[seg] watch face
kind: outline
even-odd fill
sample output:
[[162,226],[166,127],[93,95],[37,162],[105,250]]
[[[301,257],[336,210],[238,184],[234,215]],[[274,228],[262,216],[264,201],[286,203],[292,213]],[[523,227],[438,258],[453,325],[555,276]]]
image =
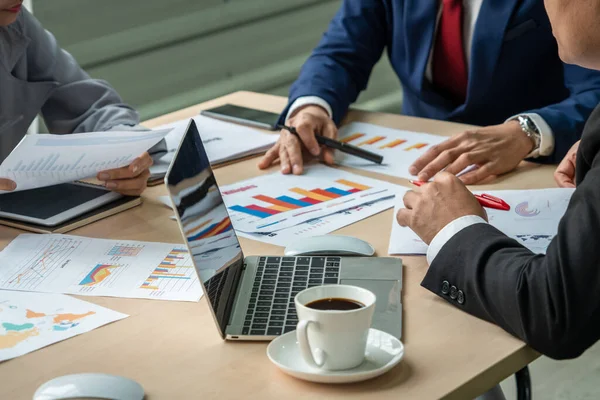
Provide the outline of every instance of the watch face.
[[536,126],[531,119],[527,118],[526,120],[527,128],[536,133],[538,133],[538,130]]
[[525,133],[534,143],[534,147],[533,151],[538,150],[540,146],[541,140],[541,135],[537,127],[533,121],[529,117],[523,116],[519,116],[519,121],[522,129]]

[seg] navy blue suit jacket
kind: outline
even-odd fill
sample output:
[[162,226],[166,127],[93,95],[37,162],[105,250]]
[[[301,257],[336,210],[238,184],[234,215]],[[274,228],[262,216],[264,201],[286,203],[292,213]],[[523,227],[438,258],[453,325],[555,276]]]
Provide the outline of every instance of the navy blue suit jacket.
[[[290,105],[299,97],[313,95],[323,98],[331,105],[335,122],[339,124],[351,105],[366,86],[372,69],[386,48],[392,66],[402,83],[404,99],[402,112],[408,115],[482,125],[498,124],[519,113],[531,112],[540,114],[551,127],[555,136],[555,152],[550,156],[536,159],[541,162],[559,162],[574,142],[579,139],[585,122],[600,99],[600,73],[561,62],[548,18],[542,0],[485,0],[481,8],[474,32],[469,73],[468,91],[465,104],[456,104],[446,98],[424,78],[426,67],[433,42],[439,2],[434,0],[344,0],[340,8],[318,46],[303,66],[299,77],[290,90]],[[282,115],[287,115],[288,106]]]

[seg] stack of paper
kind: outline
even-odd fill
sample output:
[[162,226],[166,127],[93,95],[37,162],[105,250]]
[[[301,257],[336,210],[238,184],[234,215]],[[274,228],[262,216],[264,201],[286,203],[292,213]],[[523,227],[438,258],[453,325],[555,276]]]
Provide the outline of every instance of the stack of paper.
[[[261,154],[277,142],[279,135],[266,133],[242,125],[226,122],[204,116],[197,116],[193,118],[195,122],[208,155],[209,159],[213,165],[230,161],[252,155]],[[172,130],[166,138],[168,153],[155,163],[150,170],[152,179],[163,178],[190,120],[187,119],[158,127],[162,129],[172,128]]]
[[[510,211],[505,211],[486,208],[490,224],[528,248],[535,253],[544,254],[557,232],[559,223],[567,208],[574,189],[541,189],[539,190],[521,190],[489,191],[485,193],[502,199],[510,205]],[[389,246],[389,254],[427,254],[427,245],[409,228],[399,226],[396,220],[396,215],[399,209],[404,207],[400,196],[397,201],[392,224],[392,233]],[[478,195],[484,192],[473,192]]]
[[45,294],[8,291],[0,291],[0,361],[11,359],[28,353],[49,345],[87,332],[115,321],[129,317],[124,314],[61,294]]
[[60,135],[26,135],[0,166],[0,177],[13,180],[17,185],[16,191],[24,190],[70,182],[94,176],[100,171],[127,166],[134,160],[163,139],[170,129],[162,129],[153,131],[127,131],[119,132],[115,131]]
[[37,292],[79,294],[77,295],[140,298],[164,300],[198,301],[203,293],[190,255],[185,246],[163,243],[106,240],[56,234],[44,235],[22,234],[10,243],[0,254],[0,289]]

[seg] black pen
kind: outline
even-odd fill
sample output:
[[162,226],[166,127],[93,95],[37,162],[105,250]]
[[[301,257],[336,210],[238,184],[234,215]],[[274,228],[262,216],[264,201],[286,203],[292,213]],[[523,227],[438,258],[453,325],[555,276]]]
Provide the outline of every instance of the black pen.
[[[320,135],[316,135],[316,139],[319,144],[326,146],[330,148],[338,150],[345,153],[371,161],[378,164],[382,164],[383,160],[383,156],[372,152],[367,151],[355,146],[345,143]],[[276,128],[286,130],[298,137],[299,135],[295,127],[288,126],[279,124]]]

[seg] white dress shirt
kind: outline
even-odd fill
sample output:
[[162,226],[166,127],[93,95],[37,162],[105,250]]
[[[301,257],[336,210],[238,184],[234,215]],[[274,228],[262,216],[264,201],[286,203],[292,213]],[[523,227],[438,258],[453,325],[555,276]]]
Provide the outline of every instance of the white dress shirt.
[[[464,11],[463,18],[463,40],[464,48],[469,50],[465,52],[467,68],[470,67],[472,42],[477,19],[482,5],[483,0],[463,0]],[[543,118],[538,114],[521,114],[531,118],[541,134],[541,138],[539,152],[533,157],[551,155],[554,150],[554,136],[551,128]],[[325,109],[332,118],[332,108],[325,100],[316,96],[305,96],[299,98],[291,105],[286,119],[289,119],[298,109],[307,105],[318,105]],[[425,79],[432,81],[432,66],[433,45],[432,47],[425,73]],[[438,13],[436,27],[439,22],[442,11],[441,1]],[[506,120],[513,119],[514,116]]]

